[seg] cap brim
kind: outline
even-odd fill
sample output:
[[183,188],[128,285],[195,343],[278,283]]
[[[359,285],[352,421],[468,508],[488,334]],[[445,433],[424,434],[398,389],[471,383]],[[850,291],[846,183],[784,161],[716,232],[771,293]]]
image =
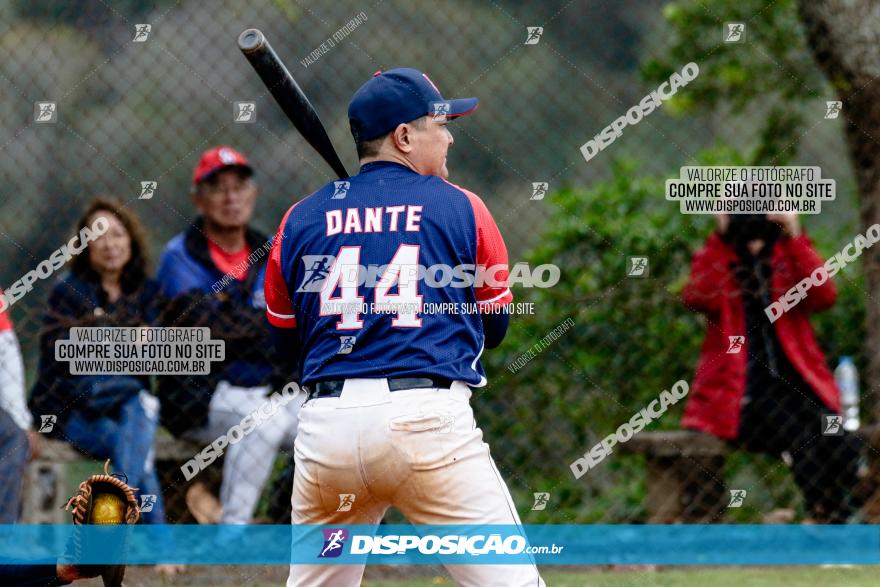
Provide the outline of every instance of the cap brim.
[[446,100],[450,106],[447,117],[458,117],[470,114],[478,107],[478,98],[461,98],[459,99]]
[[198,179],[196,183],[201,183],[210,179],[215,176],[220,172],[233,169],[238,170],[243,173],[246,177],[250,177],[254,175],[254,171],[250,165],[237,163],[223,165],[204,174]]

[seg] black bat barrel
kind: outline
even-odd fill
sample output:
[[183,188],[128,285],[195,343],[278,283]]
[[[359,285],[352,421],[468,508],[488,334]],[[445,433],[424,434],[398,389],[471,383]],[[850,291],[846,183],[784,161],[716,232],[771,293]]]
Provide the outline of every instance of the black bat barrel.
[[241,33],[238,39],[238,46],[246,57],[283,111],[306,140],[324,159],[341,179],[349,176],[338,156],[315,109],[273,49],[263,33],[257,29],[247,29]]

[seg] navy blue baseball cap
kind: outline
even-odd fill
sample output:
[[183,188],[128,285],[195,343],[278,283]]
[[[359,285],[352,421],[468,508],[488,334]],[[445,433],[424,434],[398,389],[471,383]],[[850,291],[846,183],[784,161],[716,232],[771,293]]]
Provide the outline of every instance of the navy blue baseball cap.
[[426,115],[444,115],[448,118],[469,114],[478,107],[478,98],[444,99],[435,85],[424,73],[412,68],[397,68],[382,72],[377,72],[355,92],[349,105],[348,113],[352,135],[356,141],[368,141],[382,136],[392,131],[400,124],[409,122]]

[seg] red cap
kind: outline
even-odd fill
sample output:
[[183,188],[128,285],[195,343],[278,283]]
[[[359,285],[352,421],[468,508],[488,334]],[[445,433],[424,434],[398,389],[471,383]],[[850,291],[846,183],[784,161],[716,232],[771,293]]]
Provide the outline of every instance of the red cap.
[[253,171],[245,157],[241,153],[229,146],[221,145],[206,150],[201,156],[192,176],[192,183],[195,185],[206,179],[210,175],[224,168],[231,167],[239,167],[244,169],[248,174],[252,174]]

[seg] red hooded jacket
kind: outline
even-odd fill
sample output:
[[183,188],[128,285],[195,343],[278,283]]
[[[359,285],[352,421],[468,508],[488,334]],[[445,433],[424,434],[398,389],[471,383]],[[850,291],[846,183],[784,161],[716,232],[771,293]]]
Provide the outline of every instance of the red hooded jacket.
[[[682,292],[682,300],[692,310],[706,314],[707,332],[682,421],[682,427],[700,430],[725,439],[737,437],[742,401],[745,394],[748,350],[748,338],[739,353],[727,353],[729,336],[746,335],[745,312],[741,289],[734,275],[734,269],[739,262],[739,257],[733,248],[724,242],[716,232],[708,238],[704,248],[694,254],[690,277]],[[778,340],[790,363],[829,409],[839,411],[839,393],[809,321],[809,314],[829,308],[836,300],[836,287],[829,278],[824,284],[810,288],[805,298],[773,323]],[[774,301],[824,263],[805,234],[795,237],[782,236],[774,243],[770,258],[771,268],[771,297]]]

